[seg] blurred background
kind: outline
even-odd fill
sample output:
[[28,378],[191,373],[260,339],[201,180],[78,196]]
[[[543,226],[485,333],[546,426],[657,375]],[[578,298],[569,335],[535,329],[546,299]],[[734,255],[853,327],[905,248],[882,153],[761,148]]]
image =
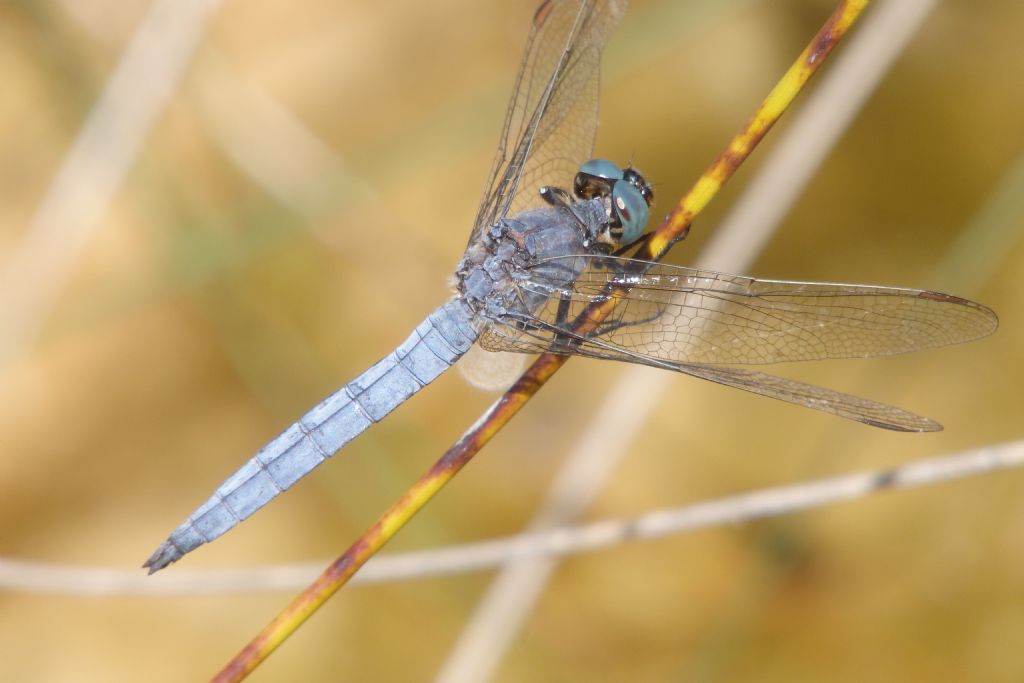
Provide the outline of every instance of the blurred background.
[[[392,349],[448,293],[448,278],[466,243],[535,3],[482,0],[216,3],[130,0],[31,0],[0,6],[0,255],[4,263],[0,397],[0,556],[68,568],[133,570],[229,473],[306,409]],[[810,181],[749,273],[760,277],[861,282],[945,290],[986,303],[1002,317],[999,333],[978,343],[909,356],[778,368],[780,374],[902,406],[939,420],[947,430],[931,435],[893,434],[682,377],[669,382],[586,518],[620,517],[825,476],[884,467],[1020,438],[1024,224],[1024,4],[1011,0],[933,2],[922,23]],[[499,665],[492,681],[1024,680],[1024,474],[1010,470],[948,484],[569,558],[560,564]],[[656,186],[655,218],[665,214],[738,129],[834,8],[829,0],[636,0],[605,51],[597,154],[637,165]],[[161,596],[120,594],[116,585],[93,597],[7,587],[0,596],[0,679],[41,681],[196,680],[210,676],[298,592],[288,590]],[[340,553],[496,399],[450,372],[245,524],[149,581],[182,572],[326,561]],[[252,676],[254,680],[432,681],[494,575],[483,573],[345,588]],[[581,439],[624,367],[574,360],[387,549],[430,548],[517,533],[528,523],[564,457]],[[691,264],[819,84],[817,80],[669,258]]]

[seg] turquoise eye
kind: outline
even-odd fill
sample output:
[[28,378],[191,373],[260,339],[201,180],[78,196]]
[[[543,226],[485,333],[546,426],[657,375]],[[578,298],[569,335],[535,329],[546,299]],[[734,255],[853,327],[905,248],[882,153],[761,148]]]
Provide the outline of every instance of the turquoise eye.
[[585,174],[596,177],[613,180],[619,180],[623,178],[623,172],[621,168],[611,161],[603,159],[593,159],[586,162],[580,167],[579,172]]
[[627,244],[632,242],[642,234],[647,224],[649,212],[647,203],[638,189],[629,183],[623,182],[616,182],[613,188],[611,197],[613,210],[623,229],[621,242]]
[[614,183],[621,181],[624,177],[624,171],[611,161],[600,159],[593,159],[583,164],[574,179],[573,190],[575,197],[584,200],[596,197],[606,197],[610,195]]

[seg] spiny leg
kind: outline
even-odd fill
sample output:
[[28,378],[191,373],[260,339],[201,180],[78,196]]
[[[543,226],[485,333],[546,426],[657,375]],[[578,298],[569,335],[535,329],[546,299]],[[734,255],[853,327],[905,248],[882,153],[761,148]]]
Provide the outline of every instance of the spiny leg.
[[642,235],[628,244],[622,246],[615,250],[611,255],[615,257],[621,257],[635,248],[638,248],[644,244],[649,240],[653,233],[649,232]]

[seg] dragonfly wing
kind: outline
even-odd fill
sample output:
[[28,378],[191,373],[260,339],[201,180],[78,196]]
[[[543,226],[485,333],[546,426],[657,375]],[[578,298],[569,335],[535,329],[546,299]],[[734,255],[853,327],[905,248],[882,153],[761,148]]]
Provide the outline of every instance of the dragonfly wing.
[[[991,334],[999,323],[994,313],[985,306],[957,297],[930,291],[861,285],[765,280],[704,270],[596,255],[589,257],[587,269],[568,287],[559,287],[543,277],[544,268],[537,267],[522,287],[530,291],[548,292],[548,303],[532,317],[549,325],[546,331],[534,330],[524,351],[553,343],[556,336],[571,329],[573,321],[591,303],[613,295],[621,300],[597,333],[606,346],[662,361],[708,364],[756,364],[829,359],[874,357],[934,348],[972,340]],[[496,342],[489,336],[486,343],[507,350],[515,341]]]
[[[766,280],[702,270],[592,254],[583,273],[568,287],[543,277],[553,263],[538,264],[521,288],[547,296],[544,303],[533,313],[495,317],[480,340],[487,350],[558,353],[623,361],[667,369],[879,427],[902,431],[938,431],[942,425],[897,407],[755,371],[726,367],[721,364],[752,364],[889,355],[968,341],[993,333],[999,321],[989,308],[964,299],[930,291],[857,285]],[[614,297],[618,304],[593,333],[578,334],[573,325],[590,306]]]
[[[553,351],[557,353],[623,361],[674,371],[796,405],[821,411],[876,427],[908,432],[928,432],[942,430],[940,423],[898,407],[765,373],[724,366],[671,361],[629,352],[597,337],[575,335],[538,320],[529,325],[506,321],[488,326],[481,341],[485,348],[530,352]],[[547,338],[558,340],[553,345]]]
[[482,229],[504,216],[540,204],[539,187],[546,185],[565,186],[592,153],[597,124],[599,61],[604,43],[625,12],[628,0],[546,0],[537,10],[504,123],[497,151],[470,239],[470,244],[477,240]]
[[705,366],[693,364],[679,364],[674,369],[680,372],[724,385],[857,421],[869,425],[903,432],[922,432],[941,431],[942,425],[932,420],[894,406],[769,374],[743,369],[718,366]]

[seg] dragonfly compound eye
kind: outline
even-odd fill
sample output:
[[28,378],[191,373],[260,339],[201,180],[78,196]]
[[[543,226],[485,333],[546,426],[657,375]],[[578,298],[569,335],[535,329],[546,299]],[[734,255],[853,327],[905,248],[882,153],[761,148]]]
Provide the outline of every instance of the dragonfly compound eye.
[[584,200],[596,197],[608,197],[612,192],[612,188],[615,182],[623,179],[623,170],[611,161],[600,159],[593,159],[583,164],[575,177],[573,191],[575,196],[579,199]]
[[644,232],[648,219],[648,204],[640,190],[628,182],[616,182],[612,190],[612,211],[617,221],[622,227],[622,234],[619,240],[623,243],[628,244],[634,241]]

